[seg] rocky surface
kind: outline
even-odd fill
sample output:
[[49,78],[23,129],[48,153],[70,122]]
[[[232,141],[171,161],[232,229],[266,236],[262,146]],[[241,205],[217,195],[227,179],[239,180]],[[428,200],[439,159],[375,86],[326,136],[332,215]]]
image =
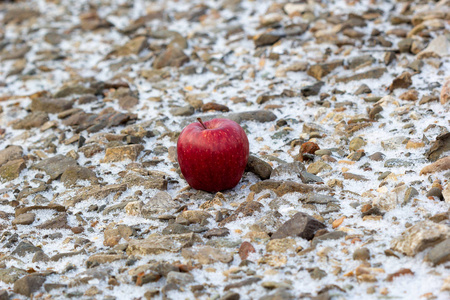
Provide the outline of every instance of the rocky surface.
[[[0,1],[0,299],[277,299],[448,299],[450,294],[450,122],[450,45],[450,1],[287,1],[260,0],[150,1],[42,1]],[[238,187],[214,194],[194,190],[187,185],[177,164],[176,143],[182,128],[200,117],[205,121],[219,116],[237,121],[248,134],[251,156]]]

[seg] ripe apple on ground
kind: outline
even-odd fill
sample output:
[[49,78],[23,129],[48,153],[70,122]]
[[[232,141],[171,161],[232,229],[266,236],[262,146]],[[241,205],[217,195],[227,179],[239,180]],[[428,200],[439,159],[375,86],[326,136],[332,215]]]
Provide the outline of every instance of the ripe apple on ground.
[[199,117],[197,122],[193,123],[185,127],[178,138],[177,147],[178,162],[182,173],[189,185],[193,188],[210,192],[215,192],[233,188],[238,184],[244,172],[249,156],[249,143],[246,134],[239,124],[231,120],[227,119],[219,118],[204,122]]

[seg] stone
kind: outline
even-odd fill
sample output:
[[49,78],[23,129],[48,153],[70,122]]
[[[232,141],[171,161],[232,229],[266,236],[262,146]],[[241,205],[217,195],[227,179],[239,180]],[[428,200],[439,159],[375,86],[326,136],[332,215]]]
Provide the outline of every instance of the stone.
[[31,243],[23,241],[21,241],[17,247],[12,251],[11,255],[15,255],[21,257],[25,256],[28,253],[33,253],[42,252],[42,249],[31,244]]
[[45,276],[44,276],[37,274],[31,274],[23,277],[14,282],[13,290],[15,293],[23,295],[29,297],[40,289],[46,280]]
[[313,268],[308,270],[308,271],[312,279],[320,280],[328,275],[325,271],[317,267]]
[[125,184],[129,187],[137,186],[141,186],[147,189],[153,189],[166,190],[167,188],[168,182],[166,174],[161,172],[153,172],[146,176],[140,176],[138,173],[130,172],[122,178],[121,183]]
[[118,102],[121,109],[127,110],[131,110],[137,106],[139,102],[139,99],[136,97],[130,95],[126,95],[123,97],[119,98]]
[[426,220],[417,223],[413,226],[404,231],[399,237],[395,238],[391,241],[391,247],[393,250],[401,252],[409,256],[414,256],[425,249],[433,246],[441,242],[450,237],[450,228],[446,225],[442,224],[438,224],[428,220]]
[[255,46],[256,47],[269,46],[274,44],[278,41],[280,40],[281,36],[276,34],[268,33],[263,33],[254,40]]
[[169,284],[175,284],[179,286],[185,286],[195,282],[194,276],[192,274],[188,273],[184,273],[175,271],[172,271],[167,274],[166,278],[166,282]]
[[[127,189],[127,184],[112,184],[110,185],[100,186],[96,185],[82,188],[75,190],[77,191],[75,195],[70,195],[70,190],[64,194],[61,194],[60,197],[64,199],[64,204],[66,207],[70,207],[82,201],[88,200],[93,198],[98,200],[103,199],[112,194],[123,192]],[[103,213],[105,213],[106,209],[105,210]]]
[[344,179],[348,180],[363,181],[369,181],[369,179],[368,179],[362,175],[352,173],[348,172],[345,172],[342,174]]
[[280,178],[294,180],[299,178],[301,174],[301,173],[306,171],[305,166],[300,162],[291,162],[293,163],[288,163],[282,164],[275,168],[270,175],[270,178],[274,179]]
[[444,200],[441,188],[437,187],[433,187],[427,192],[426,197],[436,197],[440,200]]
[[349,150],[352,151],[356,151],[360,149],[364,146],[366,145],[366,143],[362,138],[358,137],[356,137],[351,140],[349,144]]
[[33,213],[25,213],[16,217],[12,222],[13,225],[29,225],[33,223],[36,215]]
[[113,262],[120,260],[126,259],[126,255],[120,254],[105,254],[99,253],[101,254],[96,254],[92,255],[85,261],[87,269],[88,268],[92,268],[102,264],[105,264]]
[[439,35],[431,41],[427,47],[419,53],[417,54],[417,58],[421,59],[426,58],[434,57],[438,58],[442,58],[448,56],[450,53],[450,43],[448,39],[445,35]]
[[7,291],[3,289],[1,289],[0,292],[0,300],[9,300],[9,296]]
[[2,166],[7,163],[7,162],[16,160],[22,158],[23,152],[23,150],[21,146],[11,145],[4,148],[6,149],[0,150],[0,166]]
[[313,238],[313,239],[311,243],[312,247],[315,247],[320,243],[326,240],[336,240],[346,236],[348,234],[342,231],[334,231],[332,232],[326,233],[322,235]]
[[414,101],[418,100],[418,95],[419,95],[417,90],[409,90],[403,93],[399,96],[399,99],[404,100],[410,101]]
[[260,212],[263,206],[261,203],[254,201],[245,201],[228,217],[219,223],[220,226],[223,226],[228,223],[237,220],[238,217],[247,217],[251,216],[256,212]]
[[166,213],[172,209],[179,207],[178,206],[178,205],[167,192],[161,191],[160,191],[154,195],[142,208],[142,213],[144,217],[150,217],[155,214],[159,214]]
[[412,85],[412,83],[411,74],[408,72],[403,72],[402,74],[395,78],[389,87],[390,92],[392,92],[396,89],[400,88],[403,89],[407,88]]
[[[238,113],[234,113],[216,114],[206,116],[202,116],[202,120],[205,122],[215,118],[226,118],[234,121],[239,124],[240,124],[246,121],[250,121],[262,123],[271,122],[277,119],[277,116],[273,112],[266,110],[257,110],[253,111],[246,111]],[[187,118],[181,122],[181,126],[186,126],[198,120],[195,118]]]
[[184,248],[190,247],[197,242],[201,243],[202,242],[201,238],[197,235],[193,233],[187,233],[185,234],[181,234],[158,236],[149,236],[148,238],[141,240],[130,240],[127,250],[127,255],[139,255],[160,254],[166,252],[178,252]]
[[0,177],[1,177],[3,181],[10,181],[15,179],[19,177],[22,170],[26,169],[26,165],[24,160],[20,158],[20,159],[9,161],[1,166],[0,169]]
[[445,189],[442,192],[444,200],[446,203],[450,203],[450,184],[447,184]]
[[273,169],[272,168],[268,163],[261,159],[253,155],[249,155],[249,158],[246,167],[245,171],[253,173],[263,180],[270,178]]
[[322,87],[325,83],[321,81],[319,81],[311,85],[306,86],[302,88],[301,89],[301,94],[306,97],[318,95]]
[[324,171],[328,171],[332,170],[332,167],[328,164],[322,161],[318,161],[311,163],[307,168],[307,172],[308,172],[315,175]]
[[431,164],[426,166],[420,171],[420,175],[445,171],[450,169],[450,156],[448,156],[443,158],[442,158]]
[[229,291],[230,292],[225,293],[219,300],[240,300],[240,295],[238,293]]
[[65,187],[72,187],[80,180],[85,180],[90,182],[90,184],[94,185],[98,184],[98,179],[95,173],[91,170],[87,168],[83,167],[76,165],[78,166],[71,166],[67,168],[61,176],[61,182],[63,182]]
[[300,212],[295,214],[292,218],[285,222],[277,231],[272,234],[271,239],[281,239],[292,236],[293,237],[300,237],[309,240],[313,239],[314,235],[317,230],[327,227],[322,223],[310,216],[304,213]]
[[167,48],[167,49],[157,56],[153,63],[153,67],[156,69],[161,69],[165,67],[180,67],[184,64],[188,62],[189,62],[190,58],[176,45],[173,45]]
[[433,162],[439,159],[442,153],[443,153],[450,150],[450,132],[446,132],[439,135],[438,135],[430,148],[426,153],[425,155],[429,160]]
[[375,58],[370,55],[361,55],[363,56],[358,56],[350,58],[347,63],[348,67],[351,69],[355,69],[364,65],[365,66],[369,66],[373,64],[376,61]]
[[214,237],[223,237],[229,235],[230,233],[229,229],[228,229],[224,227],[222,228],[214,228],[207,231],[203,236],[208,239]]
[[379,193],[379,195],[373,200],[372,205],[377,207],[386,211],[390,211],[396,208],[399,204],[403,204],[403,205],[407,188],[407,186],[405,185],[401,185],[389,190],[388,191],[387,188],[385,193]]
[[83,153],[86,158],[90,158],[94,156],[94,155],[103,151],[104,149],[100,145],[96,144],[89,144],[78,149],[79,151],[79,152]]
[[227,291],[236,288],[240,288],[242,287],[251,285],[260,281],[261,281],[261,278],[257,277],[250,277],[238,282],[228,284],[224,287],[224,291]]
[[347,83],[353,81],[361,80],[366,79],[377,79],[381,77],[388,70],[385,68],[377,68],[365,72],[359,73],[357,73],[353,75],[343,77],[339,77],[335,78],[337,83],[343,82],[341,83]]
[[290,238],[282,238],[278,239],[273,239],[269,241],[266,245],[266,251],[269,252],[274,252],[281,253],[290,252],[294,250],[296,246],[296,242],[294,239]]
[[231,110],[225,105],[220,104],[212,102],[209,102],[202,105],[201,109],[203,112],[214,111],[218,111],[227,112]]
[[251,253],[256,253],[256,251],[252,244],[246,241],[244,241],[239,248],[238,253],[241,260],[246,260],[250,254]]
[[411,38],[404,38],[399,41],[397,45],[400,52],[401,53],[408,53],[410,52],[413,41],[413,39]]
[[353,259],[356,260],[366,260],[370,259],[370,251],[368,248],[364,247],[356,249],[353,253]]
[[50,258],[42,251],[38,252],[36,252],[32,259],[32,262],[46,262],[50,261]]
[[441,90],[440,97],[440,102],[443,106],[444,105],[450,101],[450,78],[448,78],[444,83]]
[[401,269],[394,273],[390,274],[386,277],[386,281],[391,282],[397,277],[401,276],[410,275],[414,275],[414,271],[413,273],[410,269],[404,268]]
[[317,79],[317,80],[321,80],[321,79],[329,74],[335,69],[343,65],[344,60],[336,60],[331,62],[318,64],[310,66],[310,67],[307,72],[308,75],[313,77]]
[[363,84],[358,87],[358,88],[354,93],[355,95],[368,94],[372,92],[372,90],[365,84]]
[[145,36],[138,36],[130,40],[109,54],[107,55],[110,56],[122,56],[137,55],[148,46],[147,37]]
[[57,99],[45,98],[35,98],[32,100],[31,107],[31,111],[35,112],[42,111],[40,112],[53,113],[59,113],[68,110],[72,108],[73,102],[68,100]]
[[139,155],[144,148],[144,146],[139,144],[133,144],[129,145],[121,146],[109,148],[106,149],[105,157],[100,161],[104,163],[118,162],[126,160],[136,161]]
[[12,284],[18,280],[20,278],[28,274],[25,270],[14,267],[9,267],[11,268],[6,268],[0,269],[0,281],[1,281],[7,284]]
[[316,151],[320,150],[320,148],[316,143],[310,142],[306,142],[302,144],[300,148],[300,153],[303,154],[315,154]]
[[206,246],[202,246],[204,247],[194,249],[190,248],[185,248],[181,250],[181,255],[186,259],[193,259],[197,260],[200,264],[204,265],[216,263],[216,262],[229,263],[233,260],[233,255],[225,251],[217,249],[214,247]]
[[40,112],[33,112],[27,115],[23,118],[19,120],[16,121],[12,126],[13,129],[26,129],[28,130],[35,127],[40,127],[49,120],[48,115],[47,113],[38,111]]
[[430,249],[425,258],[426,259],[424,260],[429,262],[434,266],[450,261],[450,238],[446,239]]
[[212,215],[202,210],[185,210],[177,217],[175,222],[185,225],[194,224],[201,224],[203,225],[207,223],[207,219],[212,218]]
[[308,193],[316,191],[326,191],[330,190],[328,187],[315,185],[310,185],[296,182],[292,181],[281,181],[269,179],[269,180],[260,181],[250,186],[250,190],[256,193],[258,193],[266,189],[272,190],[280,197],[288,193],[296,193],[294,192],[303,193]]
[[38,229],[68,229],[70,228],[67,221],[67,214],[65,213],[60,213],[54,218],[49,220],[38,226],[35,227]]
[[45,159],[38,163],[32,166],[32,169],[36,169],[44,172],[51,177],[50,178],[54,180],[59,178],[68,168],[72,167],[77,166],[77,161],[72,158],[59,154],[58,155]]
[[170,113],[174,116],[190,116],[194,114],[195,112],[195,110],[193,106],[189,105],[186,106],[173,108],[170,111]]

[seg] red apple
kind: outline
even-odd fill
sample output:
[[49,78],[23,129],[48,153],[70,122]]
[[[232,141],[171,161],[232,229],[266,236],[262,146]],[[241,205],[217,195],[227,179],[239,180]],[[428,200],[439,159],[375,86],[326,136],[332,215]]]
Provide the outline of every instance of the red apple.
[[227,119],[219,118],[204,122],[198,117],[199,122],[193,123],[185,127],[178,138],[177,147],[178,160],[181,171],[188,184],[193,188],[210,192],[215,192],[233,188],[238,184],[244,172],[249,156],[249,144],[248,139],[243,129],[234,121]]

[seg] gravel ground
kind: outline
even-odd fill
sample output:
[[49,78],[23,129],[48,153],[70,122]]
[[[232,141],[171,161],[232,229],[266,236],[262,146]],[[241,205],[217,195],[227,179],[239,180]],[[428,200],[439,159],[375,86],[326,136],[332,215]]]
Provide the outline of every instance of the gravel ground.
[[[0,300],[9,299],[248,299],[450,299],[450,289],[450,1],[340,1],[197,0],[109,1],[32,0],[0,1]],[[248,135],[251,155],[242,179],[235,188],[213,194],[192,189],[183,178],[177,162],[176,143],[181,130],[199,117],[205,120],[220,116],[237,121]]]

